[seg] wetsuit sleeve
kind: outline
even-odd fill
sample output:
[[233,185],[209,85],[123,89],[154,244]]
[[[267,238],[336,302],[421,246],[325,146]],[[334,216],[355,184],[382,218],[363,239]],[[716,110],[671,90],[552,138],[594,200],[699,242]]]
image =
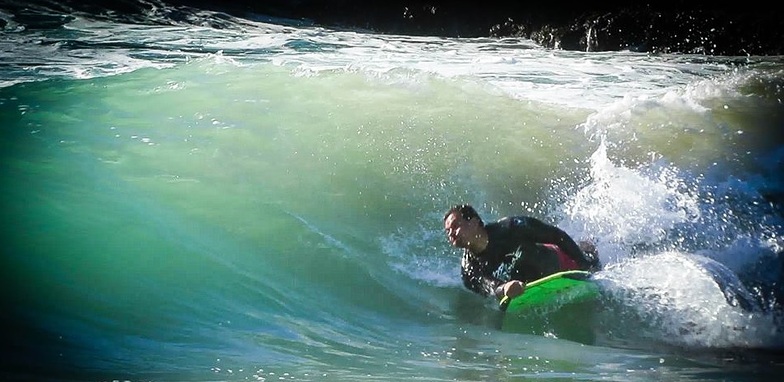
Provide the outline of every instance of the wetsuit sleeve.
[[561,248],[565,254],[575,261],[581,269],[587,270],[591,268],[592,264],[591,260],[586,256],[575,241],[564,231],[559,228],[532,217],[523,216],[511,218],[510,225],[517,235],[521,235],[539,243],[554,244]]
[[466,251],[463,255],[461,262],[461,272],[463,284],[469,289],[479,294],[486,296],[494,296],[496,288],[504,282],[494,277],[491,270],[480,260],[472,256]]

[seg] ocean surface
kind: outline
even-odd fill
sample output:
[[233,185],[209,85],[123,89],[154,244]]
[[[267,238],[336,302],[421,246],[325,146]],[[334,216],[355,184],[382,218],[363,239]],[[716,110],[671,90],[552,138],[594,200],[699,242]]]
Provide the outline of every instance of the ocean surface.
[[[765,381],[784,373],[784,268],[784,57],[768,56],[651,55],[628,52],[593,53],[545,49],[526,39],[411,37],[309,26],[273,18],[243,19],[204,10],[176,18],[165,8],[153,8],[147,17],[169,22],[146,26],[108,15],[31,10],[20,15],[0,7],[0,210],[2,214],[2,354],[0,379],[8,381],[671,381]],[[524,213],[558,225],[577,239],[593,239],[606,267],[595,276],[603,292],[599,302],[545,313],[513,333],[503,329],[497,303],[470,293],[460,283],[459,252],[445,242],[442,221],[445,210],[457,203],[473,203],[486,220]]]

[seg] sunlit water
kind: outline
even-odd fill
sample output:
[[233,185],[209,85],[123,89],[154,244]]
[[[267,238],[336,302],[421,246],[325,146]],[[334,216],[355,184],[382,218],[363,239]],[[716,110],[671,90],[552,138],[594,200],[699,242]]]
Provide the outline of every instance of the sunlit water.
[[[76,14],[63,28],[31,28],[9,22],[0,34],[0,152],[2,156],[3,282],[7,336],[3,374],[11,379],[96,380],[288,380],[339,381],[584,379],[589,380],[755,380],[781,375],[783,342],[780,312],[782,265],[782,58],[565,52],[543,49],[526,40],[415,38],[256,22],[201,12],[195,18],[219,18],[229,28],[133,25]],[[530,214],[561,226],[576,238],[592,238],[606,268],[596,275],[604,296],[597,304],[544,317],[524,333],[503,332],[495,303],[469,293],[459,281],[459,254],[444,241],[441,220],[446,209],[461,201],[474,204],[488,221],[509,214]],[[165,8],[149,17],[166,17]]]

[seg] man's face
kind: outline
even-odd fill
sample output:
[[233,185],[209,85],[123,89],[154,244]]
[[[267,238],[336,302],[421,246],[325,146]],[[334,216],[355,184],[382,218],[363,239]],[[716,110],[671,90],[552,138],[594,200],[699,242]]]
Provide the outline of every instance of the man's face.
[[476,219],[470,220],[464,220],[459,213],[456,212],[449,215],[444,222],[444,226],[447,239],[451,245],[460,248],[466,248],[473,239],[477,237],[478,222]]

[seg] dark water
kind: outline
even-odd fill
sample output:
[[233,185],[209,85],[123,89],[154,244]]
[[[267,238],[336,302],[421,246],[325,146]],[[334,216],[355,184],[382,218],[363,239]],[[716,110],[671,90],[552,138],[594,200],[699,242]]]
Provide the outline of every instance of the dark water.
[[[569,52],[544,49],[530,41],[389,36],[257,22],[205,13],[231,25],[222,29],[181,24],[145,26],[77,13],[63,26],[24,29],[21,24],[3,29],[0,89],[0,207],[7,223],[2,226],[3,378],[9,380],[147,381],[282,380],[344,381],[455,380],[758,380],[780,376],[782,365],[781,283],[782,275],[782,63],[779,57],[722,57]],[[600,302],[529,318],[520,333],[504,332],[496,305],[465,290],[459,282],[459,256],[444,240],[440,224],[444,210],[458,202],[472,202],[487,219],[527,213],[558,224],[576,238],[594,238],[607,269],[596,275],[604,292]]]

